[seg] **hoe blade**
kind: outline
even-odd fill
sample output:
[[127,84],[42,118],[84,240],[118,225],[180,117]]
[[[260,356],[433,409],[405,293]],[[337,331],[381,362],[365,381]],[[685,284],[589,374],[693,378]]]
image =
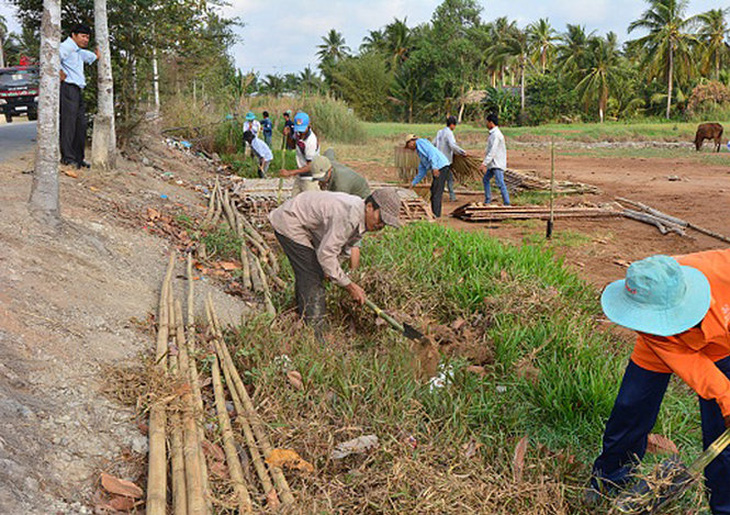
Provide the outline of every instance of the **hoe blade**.
[[412,326],[406,323],[403,324],[404,329],[403,333],[407,338],[416,340],[420,340],[424,338],[424,335]]

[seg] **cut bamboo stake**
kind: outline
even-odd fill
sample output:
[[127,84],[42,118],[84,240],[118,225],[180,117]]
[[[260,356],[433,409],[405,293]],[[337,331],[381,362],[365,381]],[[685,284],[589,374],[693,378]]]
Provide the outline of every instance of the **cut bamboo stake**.
[[230,204],[230,199],[228,195],[228,191],[224,188],[221,200],[224,214],[229,226],[231,231],[237,233],[238,229],[238,225]]
[[214,205],[215,203],[215,208],[213,216],[211,220],[211,225],[216,225],[222,213],[222,209],[221,196],[220,188],[217,188],[215,198]]
[[214,359],[212,369],[212,378],[214,389],[216,407],[222,434],[224,449],[232,484],[238,500],[238,507],[239,513],[252,513],[252,505],[250,496],[244,482],[243,472],[234,441],[233,433],[229,416],[227,411],[224,393],[220,375],[220,369],[218,359]]
[[[167,468],[166,445],[166,426],[167,420],[165,406],[159,402],[153,404],[150,410],[149,425],[149,450],[146,507],[148,515],[166,515],[167,501]],[[167,351],[167,342],[169,330],[169,317],[167,297],[170,290],[170,285],[175,262],[175,251],[172,250],[166,274],[161,287],[159,306],[159,316],[156,352],[156,366],[160,374],[166,374],[167,365],[166,361]]]
[[213,189],[211,192],[208,204],[208,208],[203,223],[205,226],[211,222],[213,215],[215,211],[215,200],[217,195],[217,191],[219,187],[219,183],[217,178]]
[[[183,436],[182,423],[179,411],[173,410],[168,417],[170,424],[170,444],[172,491],[173,511],[175,515],[185,515],[187,511],[187,500],[184,457],[183,452]],[[171,281],[169,287],[167,301],[171,343],[174,348],[179,348],[179,343],[177,337],[177,320],[175,314],[174,294]],[[168,353],[168,362],[170,374],[174,381],[179,378],[178,358],[177,353]]]
[[[204,483],[201,472],[202,472],[200,460],[202,453],[202,447],[195,418],[195,408],[191,385],[189,389],[183,390],[182,403],[183,454],[185,465],[185,481],[187,493],[188,514],[193,515],[200,515],[208,513],[205,501]],[[175,311],[177,334],[179,371],[180,375],[186,382],[191,383],[189,365],[189,360],[186,341],[181,302],[178,299],[175,303]]]
[[258,292],[264,292],[263,282],[260,275],[257,267],[255,266],[254,261],[258,258],[246,247],[247,256],[249,261],[251,264],[251,282],[253,291]]
[[242,264],[242,276],[241,280],[243,289],[252,289],[253,286],[251,276],[251,269],[250,262],[248,258],[248,250],[245,242],[242,242],[241,247],[240,255]]
[[[188,296],[187,301],[187,333],[186,344],[188,356],[189,374],[191,384],[194,403],[196,413],[201,417],[205,414],[196,362],[194,357],[196,352],[195,337],[194,300],[194,285],[193,274],[192,255],[188,253],[187,260]],[[196,423],[199,447],[198,448],[200,469],[203,482],[203,488],[204,496],[207,512],[212,512],[212,497],[208,478],[207,465],[202,448],[202,443],[205,439],[204,428],[202,423]]]
[[[235,388],[245,408],[243,414],[249,422],[265,458],[268,458],[272,451],[272,445],[264,429],[257,413],[234,364],[223,338],[219,323],[212,300],[212,294],[208,295],[207,312],[210,318],[209,322],[215,336],[219,339],[223,365],[229,367]],[[295,502],[287,481],[280,467],[271,466],[270,471],[283,505],[291,505]]]
[[254,266],[261,280],[264,296],[265,305],[267,313],[271,315],[276,316],[276,310],[272,302],[271,293],[269,288],[267,279],[262,267],[258,258],[254,256],[253,260]]

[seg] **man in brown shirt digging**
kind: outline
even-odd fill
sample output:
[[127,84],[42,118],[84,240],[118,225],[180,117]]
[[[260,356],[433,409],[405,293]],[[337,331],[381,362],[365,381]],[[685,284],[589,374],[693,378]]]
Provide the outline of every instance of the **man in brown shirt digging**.
[[292,198],[270,213],[269,218],[278,239],[292,266],[295,276],[295,291],[298,313],[321,335],[326,311],[324,279],[328,278],[340,286],[346,288],[356,302],[364,304],[366,296],[364,290],[350,279],[340,265],[340,258],[349,257],[352,270],[359,265],[359,248],[355,246],[361,239],[364,233],[381,230],[385,225],[399,227],[400,198],[395,188],[380,188],[365,199],[339,192],[309,191]]

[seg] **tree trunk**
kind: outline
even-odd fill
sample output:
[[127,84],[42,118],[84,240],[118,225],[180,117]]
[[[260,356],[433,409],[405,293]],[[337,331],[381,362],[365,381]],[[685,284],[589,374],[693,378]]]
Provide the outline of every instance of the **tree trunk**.
[[3,44],[4,43],[1,37],[0,38],[0,68],[4,68],[5,66],[5,60]]
[[100,56],[98,64],[98,111],[95,117],[92,142],[92,166],[101,170],[113,169],[115,165],[116,150],[114,106],[114,93],[107,16],[107,0],[94,0],[96,41]]
[[41,28],[40,63],[40,77],[38,107],[37,142],[34,172],[29,203],[30,214],[39,221],[57,229],[61,224],[60,212],[58,168],[59,160],[59,141],[60,59],[59,53],[60,37],[60,17],[61,9],[60,0],[44,0]]
[[669,119],[670,117],[672,96],[673,90],[673,46],[670,42],[669,49],[669,58],[668,81],[668,93],[667,97],[666,118]]
[[154,90],[155,110],[155,114],[159,116],[160,108],[159,85],[158,63],[157,56],[157,51],[155,47],[153,50],[153,59],[152,63],[153,69],[153,84]]
[[525,63],[523,62],[521,66],[520,72],[521,78],[520,76],[521,86],[520,85],[521,92],[521,110],[522,114],[524,114],[525,106]]

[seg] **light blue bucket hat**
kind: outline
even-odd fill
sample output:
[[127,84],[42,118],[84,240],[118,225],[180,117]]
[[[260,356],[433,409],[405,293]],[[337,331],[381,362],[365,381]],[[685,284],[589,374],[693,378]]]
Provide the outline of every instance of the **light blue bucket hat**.
[[626,279],[613,282],[606,287],[601,298],[602,309],[610,320],[620,325],[636,331],[665,337],[680,333],[697,325],[706,315],[710,307],[711,293],[709,282],[702,272],[689,266],[682,266],[674,259],[668,256],[656,255],[634,263],[627,270]]
[[254,113],[250,111],[245,115],[245,119],[248,121],[251,121],[256,119],[256,117]]

